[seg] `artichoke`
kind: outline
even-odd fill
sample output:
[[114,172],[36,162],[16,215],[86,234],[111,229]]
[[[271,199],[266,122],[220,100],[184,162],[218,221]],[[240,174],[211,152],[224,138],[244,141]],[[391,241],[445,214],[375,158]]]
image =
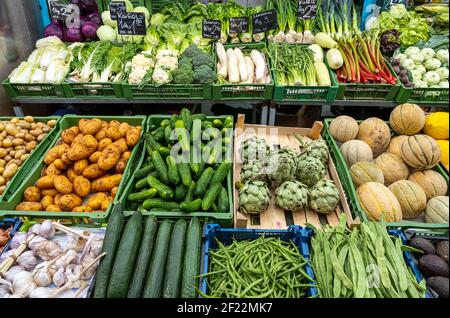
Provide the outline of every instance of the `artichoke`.
[[306,155],[302,155],[297,158],[297,171],[296,176],[299,181],[303,183],[309,187],[312,187],[325,176],[327,169],[324,163],[318,158]]
[[266,162],[262,161],[256,161],[254,162],[250,162],[242,166],[241,172],[240,174],[241,178],[241,182],[245,183],[249,181],[253,181],[255,180],[262,181],[266,182],[268,180],[267,175],[267,166]]
[[254,136],[244,141],[243,141],[239,150],[241,160],[245,163],[255,161],[264,160],[269,155],[270,149],[265,140],[265,139]]
[[268,175],[270,180],[280,184],[286,181],[295,180],[296,167],[295,158],[299,155],[293,151],[289,149],[281,149],[270,154],[267,164],[267,169]]
[[310,192],[310,208],[319,213],[327,214],[335,210],[338,205],[339,201],[339,194],[338,190],[333,181],[324,179],[318,182],[313,188]]
[[311,142],[307,145],[303,154],[320,159],[323,163],[327,164],[329,159],[329,152],[328,147],[325,140],[321,139],[318,139]]
[[270,193],[266,183],[261,181],[248,181],[239,191],[239,204],[241,211],[250,214],[259,214],[265,211],[268,207],[270,203]]
[[283,183],[280,187],[276,189],[275,193],[276,197],[275,204],[279,207],[287,211],[298,211],[302,209],[307,205],[308,201],[309,192],[307,186],[302,183],[298,181],[288,181]]

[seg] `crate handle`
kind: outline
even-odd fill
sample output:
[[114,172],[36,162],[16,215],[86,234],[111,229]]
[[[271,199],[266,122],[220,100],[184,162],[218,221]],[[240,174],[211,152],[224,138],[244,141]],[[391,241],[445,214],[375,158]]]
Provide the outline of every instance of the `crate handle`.
[[321,135],[321,133],[323,129],[323,123],[319,121],[315,121],[311,130],[310,129],[309,137],[314,140],[319,139]]

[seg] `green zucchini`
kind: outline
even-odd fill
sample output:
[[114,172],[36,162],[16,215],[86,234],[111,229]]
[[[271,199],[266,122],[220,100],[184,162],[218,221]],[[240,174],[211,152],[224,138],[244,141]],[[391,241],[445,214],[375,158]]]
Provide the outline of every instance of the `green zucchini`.
[[179,163],[178,165],[178,169],[181,179],[182,183],[186,186],[190,186],[192,179],[190,167],[188,163]]
[[140,192],[134,193],[129,194],[127,198],[128,202],[139,202],[144,201],[147,199],[153,198],[157,193],[157,190],[153,188],[151,189],[147,189]]
[[229,203],[228,192],[225,187],[222,186],[222,188],[220,192],[217,200],[217,204],[218,212],[228,212],[229,210]]
[[180,183],[180,178],[176,161],[172,156],[168,156],[167,158],[166,156],[166,161],[168,169],[168,175],[169,183],[173,185],[176,185]]
[[153,161],[152,163],[151,161],[148,165],[136,171],[135,175],[134,176],[135,179],[140,179],[144,177],[147,177],[149,173],[153,171],[154,169]]
[[215,172],[211,180],[211,184],[222,184],[223,182],[226,178],[232,166],[232,164],[228,162],[222,162],[219,166],[217,170]]
[[187,226],[187,222],[183,219],[179,219],[175,224],[172,232],[166,265],[164,284],[163,291],[163,298],[178,298],[180,294],[180,290],[182,274],[185,243]]
[[97,269],[96,274],[95,286],[93,294],[93,298],[105,298],[107,293],[108,285],[109,280],[113,266],[115,257],[125,222],[122,206],[119,202],[114,208],[109,219],[103,243],[102,251],[107,253],[100,263]]
[[147,181],[149,186],[156,189],[161,197],[162,198],[166,200],[170,200],[174,198],[174,193],[172,189],[162,182],[156,178],[152,176],[148,176]]
[[142,238],[136,263],[127,296],[127,298],[138,298],[141,296],[144,285],[147,272],[151,257],[157,231],[158,224],[157,219],[153,216],[147,216],[144,222],[144,230]]
[[198,284],[197,276],[199,275],[200,267],[201,249],[202,227],[200,222],[197,217],[193,217],[191,221],[187,230],[186,239],[186,243],[185,254],[183,264],[183,273],[181,287],[181,298],[196,298],[196,292],[195,288]]
[[204,170],[204,171],[200,177],[196,185],[196,187],[194,192],[194,196],[197,198],[203,198],[210,184],[210,182],[214,174],[214,172],[213,168],[209,167]]
[[107,294],[107,298],[125,298],[127,294],[128,289],[132,274],[132,269],[134,266],[137,255],[142,234],[142,214],[139,212],[135,212],[128,221],[125,226],[116,255],[109,282]]
[[217,184],[211,184],[210,188],[209,188],[204,197],[202,204],[202,210],[207,211],[212,207],[216,200],[223,186],[219,183],[215,183]]
[[159,177],[164,184],[168,184],[168,170],[166,165],[161,155],[158,151],[153,151],[152,154],[152,160]]
[[174,198],[176,202],[182,202],[186,196],[188,188],[182,184],[178,184],[175,189],[175,191]]
[[164,278],[164,274],[166,265],[168,251],[173,225],[170,220],[164,220],[160,224],[155,244],[155,248],[152,254],[152,258],[149,266],[145,283],[143,291],[143,298],[160,298],[162,294]]
[[192,181],[191,184],[188,189],[186,196],[184,200],[184,202],[190,202],[194,200],[194,193],[196,185],[196,182],[194,181]]
[[202,199],[196,199],[196,200],[188,202],[182,202],[180,205],[181,210],[184,212],[190,213],[194,212],[198,212],[201,210],[202,206]]
[[142,205],[145,210],[158,209],[173,210],[178,209],[180,208],[178,203],[176,202],[172,202],[163,200],[161,199],[153,198],[151,199],[145,200]]

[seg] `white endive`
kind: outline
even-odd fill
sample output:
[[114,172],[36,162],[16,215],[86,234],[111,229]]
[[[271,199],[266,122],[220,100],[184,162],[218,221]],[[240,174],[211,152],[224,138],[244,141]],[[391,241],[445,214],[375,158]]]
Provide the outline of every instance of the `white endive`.
[[30,83],[45,83],[45,71],[42,70],[38,68],[37,67],[34,71],[30,81]]
[[57,60],[50,64],[46,72],[46,76],[45,76],[47,84],[48,83],[60,83],[64,80],[66,76],[69,71],[69,66],[61,61]]
[[10,76],[10,82],[13,83],[19,83],[21,84],[30,83],[31,77],[34,71],[34,69],[33,65],[27,62],[22,62],[17,69],[12,72]]

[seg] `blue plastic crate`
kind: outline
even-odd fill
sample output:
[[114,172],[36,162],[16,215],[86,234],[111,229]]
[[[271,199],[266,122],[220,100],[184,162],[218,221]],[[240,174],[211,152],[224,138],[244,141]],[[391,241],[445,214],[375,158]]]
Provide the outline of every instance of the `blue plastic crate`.
[[[22,222],[19,218],[5,218],[1,220],[0,221],[0,228],[4,229],[8,229],[12,226],[13,227],[10,233],[11,240],[12,238],[14,235],[19,229],[20,226]],[[12,241],[10,240],[5,246],[1,252],[0,251],[0,256],[5,252],[9,250],[11,242]]]
[[[308,261],[310,261],[309,243],[312,233],[311,229],[307,229],[300,226],[291,226],[286,230],[270,230],[248,229],[225,229],[216,224],[208,224],[205,229],[205,241],[203,253],[203,274],[207,273],[209,269],[209,251],[217,248],[217,244],[216,239],[225,245],[230,245],[233,241],[254,240],[262,236],[279,238],[284,241],[288,241],[291,240],[298,248],[303,257]],[[200,290],[207,295],[207,283],[205,278],[200,281]],[[306,272],[311,278],[315,279],[314,273],[309,263],[305,267]],[[317,289],[314,287],[309,288],[308,295],[312,297],[318,295]]]

